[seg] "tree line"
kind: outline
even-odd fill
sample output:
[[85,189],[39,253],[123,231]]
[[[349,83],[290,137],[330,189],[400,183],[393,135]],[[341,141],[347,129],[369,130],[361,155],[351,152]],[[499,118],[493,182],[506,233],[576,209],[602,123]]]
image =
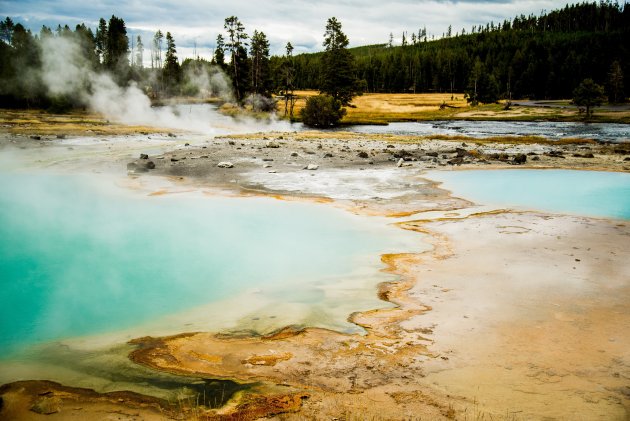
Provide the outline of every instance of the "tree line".
[[[400,93],[407,92],[466,92],[473,95],[475,83],[484,87],[483,102],[491,102],[498,97],[561,98],[571,97],[573,91],[585,78],[591,78],[598,83],[606,86],[610,97],[623,98],[623,93],[611,83],[610,72],[625,74],[630,73],[630,3],[599,2],[571,5],[559,10],[537,16],[519,16],[499,24],[491,23],[454,33],[450,27],[441,39],[430,40],[424,28],[413,34],[403,33],[401,46],[393,46],[393,35],[389,43],[349,49],[355,58],[355,72],[366,92]],[[296,77],[295,84],[298,89],[317,89],[321,83],[322,53],[295,56]]]
[[402,34],[402,44],[394,47],[392,34],[389,43],[348,49],[348,40],[336,18],[328,19],[322,53],[293,55],[293,46],[288,42],[283,55],[271,57],[269,40],[262,31],[255,30],[249,35],[236,15],[226,18],[210,62],[198,57],[179,61],[173,35],[158,30],[150,40],[129,36],[123,19],[115,16],[107,20],[101,18],[95,31],[83,24],[71,28],[59,25],[55,30],[44,26],[37,35],[9,18],[0,22],[0,107],[66,107],[81,106],[79,98],[51,96],[36,69],[41,68],[47,38],[64,38],[75,42],[87,69],[97,72],[108,72],[120,86],[134,82],[153,98],[199,94],[198,78],[208,79],[221,72],[227,74],[236,101],[242,104],[251,100],[258,108],[275,107],[275,103],[257,100],[279,94],[284,101],[285,114],[292,115],[296,89],[316,89],[331,96],[336,104],[348,105],[354,95],[363,92],[465,92],[471,102],[492,102],[501,97],[568,98],[582,81],[589,78],[605,87],[610,100],[619,101],[624,99],[623,75],[630,71],[630,5],[607,2],[581,3],[537,16],[519,16],[497,24],[493,22],[454,32],[450,26],[440,39],[429,37],[425,28]]

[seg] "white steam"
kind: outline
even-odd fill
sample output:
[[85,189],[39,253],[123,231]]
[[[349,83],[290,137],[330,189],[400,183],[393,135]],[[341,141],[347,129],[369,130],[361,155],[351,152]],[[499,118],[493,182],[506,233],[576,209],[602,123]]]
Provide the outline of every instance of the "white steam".
[[[50,37],[42,40],[43,53],[42,78],[50,93],[55,96],[67,95],[78,98],[93,111],[101,114],[114,121],[131,125],[145,125],[193,131],[210,134],[234,131],[230,126],[236,126],[235,122],[219,117],[212,115],[209,107],[194,108],[186,108],[186,112],[182,112],[183,107],[152,107],[150,100],[135,83],[125,87],[120,86],[106,73],[97,73],[90,68],[89,64],[81,54],[80,48],[73,40],[61,37]],[[231,86],[228,78],[216,67],[211,73],[201,71],[186,75],[189,82],[196,85],[195,90],[201,95],[212,95],[228,100],[232,99]],[[243,131],[244,122],[240,121],[235,131]],[[247,125],[251,129],[257,128],[250,121]]]

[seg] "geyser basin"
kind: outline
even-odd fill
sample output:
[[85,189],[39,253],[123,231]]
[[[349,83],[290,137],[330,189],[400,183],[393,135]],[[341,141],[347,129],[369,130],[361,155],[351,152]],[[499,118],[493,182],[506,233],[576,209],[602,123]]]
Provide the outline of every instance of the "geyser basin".
[[443,182],[443,187],[451,191],[456,195],[482,204],[548,211],[589,216],[598,216],[611,218],[630,219],[630,174],[625,173],[567,170],[471,170],[469,171],[432,171],[426,174],[428,178]]
[[424,247],[414,234],[325,205],[281,201],[263,198],[218,198],[196,192],[153,196],[116,185],[111,178],[93,175],[11,174],[0,174],[0,277],[2,284],[0,299],[0,352],[4,355],[43,342],[131,329],[135,334],[174,333],[202,329],[234,328],[260,330],[291,323],[325,326],[355,332],[357,327],[345,321],[350,312],[388,305],[376,299],[375,284],[392,278],[381,273],[380,253],[420,250]]

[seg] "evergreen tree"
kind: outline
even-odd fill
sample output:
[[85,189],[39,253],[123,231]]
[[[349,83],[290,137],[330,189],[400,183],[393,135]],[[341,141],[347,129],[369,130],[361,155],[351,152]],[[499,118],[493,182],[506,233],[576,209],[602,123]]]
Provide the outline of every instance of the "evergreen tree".
[[155,62],[155,67],[159,69],[163,68],[162,57],[162,44],[164,36],[160,29],[154,34],[153,41],[153,58],[152,62]]
[[624,98],[624,94],[623,73],[620,63],[618,61],[614,61],[611,66],[610,70],[608,74],[609,102],[616,103],[623,102]]
[[226,67],[225,66],[225,46],[223,34],[219,34],[216,39],[216,46],[213,59],[215,64],[222,68]]
[[96,33],[95,41],[95,45],[96,53],[98,57],[100,63],[104,63],[105,57],[104,59],[107,40],[107,23],[104,18],[100,18],[98,27]]
[[230,67],[232,80],[235,92],[236,99],[239,103],[244,99],[245,93],[248,89],[249,82],[248,77],[248,70],[247,53],[246,49],[248,36],[245,32],[244,27],[235,15],[225,19],[224,28],[228,33],[228,41],[225,46],[231,53]]
[[573,103],[576,105],[585,107],[586,118],[588,119],[592,116],[592,112],[591,108],[593,107],[602,105],[606,98],[603,87],[597,84],[591,79],[586,79],[573,91]]
[[331,96],[334,100],[339,101],[343,105],[349,105],[353,97],[361,94],[357,87],[358,82],[355,73],[354,62],[354,58],[347,48],[349,42],[347,37],[342,31],[341,23],[334,17],[328,19],[325,34],[324,45],[325,51],[322,57],[322,61],[320,91]]
[[10,17],[6,17],[5,21],[0,21],[0,39],[10,45],[12,44],[12,40],[13,34],[15,27],[14,23]]
[[269,61],[269,43],[264,33],[255,30],[251,39],[250,53],[251,61],[251,85],[253,93],[265,96],[269,96],[270,86]]
[[166,42],[167,44],[163,72],[163,80],[169,94],[174,94],[181,78],[180,73],[180,66],[176,54],[176,49],[175,42],[170,32],[166,32]]
[[129,69],[129,63],[128,59],[129,49],[126,27],[123,19],[116,17],[113,14],[108,23],[105,51],[105,58],[104,63],[106,68],[114,73],[121,80],[127,77]]

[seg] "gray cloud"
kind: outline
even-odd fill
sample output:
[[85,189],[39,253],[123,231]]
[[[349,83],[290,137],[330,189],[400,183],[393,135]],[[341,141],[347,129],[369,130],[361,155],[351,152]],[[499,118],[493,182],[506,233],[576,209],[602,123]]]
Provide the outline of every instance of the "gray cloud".
[[281,54],[287,41],[291,41],[297,52],[320,51],[326,19],[335,15],[340,21],[353,46],[388,42],[390,31],[398,40],[403,31],[415,32],[426,25],[428,33],[439,37],[452,24],[453,31],[470,30],[472,25],[486,24],[490,21],[499,22],[517,15],[534,13],[564,7],[566,0],[396,0],[385,3],[379,0],[332,0],[310,1],[305,0],[261,1],[232,0],[228,2],[216,0],[130,0],[123,2],[112,0],[93,2],[70,0],[1,0],[0,7],[4,14],[24,23],[37,33],[43,24],[54,27],[59,23],[73,26],[82,22],[95,28],[100,17],[109,18],[112,14],[124,18],[130,34],[143,36],[146,45],[151,33],[158,29],[171,32],[175,38],[181,59],[192,55],[193,46],[196,42],[198,54],[204,57],[210,56],[217,35],[223,32],[223,18],[233,15],[238,16],[250,34],[255,29],[264,31],[270,40],[273,53]]

